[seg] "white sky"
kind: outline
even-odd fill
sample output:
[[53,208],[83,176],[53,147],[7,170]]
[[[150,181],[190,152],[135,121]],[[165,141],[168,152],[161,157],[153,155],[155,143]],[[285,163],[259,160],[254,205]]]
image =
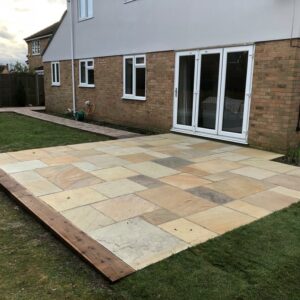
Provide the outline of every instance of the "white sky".
[[62,15],[66,9],[66,0],[0,0],[0,63],[14,63],[15,61],[26,62],[27,47],[24,38],[29,36],[60,20]]

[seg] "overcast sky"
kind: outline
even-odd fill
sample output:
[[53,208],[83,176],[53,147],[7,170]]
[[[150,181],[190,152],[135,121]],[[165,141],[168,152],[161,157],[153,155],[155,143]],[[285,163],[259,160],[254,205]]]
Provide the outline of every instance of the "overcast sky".
[[29,36],[58,21],[59,21],[66,8],[66,0],[0,0],[0,63],[12,63],[16,61],[26,62],[27,47],[23,39]]

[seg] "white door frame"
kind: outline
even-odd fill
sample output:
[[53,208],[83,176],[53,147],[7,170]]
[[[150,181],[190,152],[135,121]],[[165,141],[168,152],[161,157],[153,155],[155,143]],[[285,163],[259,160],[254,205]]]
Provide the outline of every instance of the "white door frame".
[[[250,113],[251,96],[253,73],[254,50],[255,51],[254,45],[250,46],[246,46],[225,48],[219,48],[206,50],[190,51],[178,52],[176,55],[175,74],[173,116],[173,127],[171,131],[189,134],[229,141],[238,143],[247,144],[248,140],[249,117]],[[227,54],[231,52],[240,52],[243,51],[248,51],[248,62],[247,77],[245,99],[244,105],[243,124],[242,134],[226,132],[222,131],[223,119],[223,112],[225,93],[227,62]],[[221,53],[220,62],[219,85],[216,122],[216,129],[212,130],[198,127],[199,105],[199,100],[201,73],[201,63],[202,55],[209,54],[211,53]],[[187,56],[190,55],[195,55],[195,75],[194,86],[193,109],[193,117],[192,126],[188,126],[177,124],[178,102],[179,75],[180,61],[180,56]]]
[[[219,118],[220,103],[221,89],[222,76],[223,56],[223,49],[219,48],[217,49],[201,50],[199,53],[198,73],[197,88],[196,110],[195,111],[195,131],[200,133],[216,135],[218,134]],[[219,71],[219,77],[218,88],[217,101],[216,114],[215,129],[212,129],[202,128],[198,126],[200,97],[201,76],[202,66],[202,59],[203,55],[208,55],[211,54],[220,54]]]
[[[194,121],[195,115],[194,117],[196,95],[197,73],[197,68],[199,56],[198,51],[183,51],[185,52],[180,52],[176,53],[175,75],[174,92],[173,116],[173,128],[175,128],[179,130],[187,130],[191,132],[194,132]],[[177,124],[178,116],[178,105],[179,85],[180,63],[180,58],[183,56],[195,56],[195,62],[194,81],[193,102],[193,106],[192,115],[193,113],[192,121],[192,125],[190,126],[185,125]]]
[[[219,120],[219,126],[218,131],[219,135],[226,137],[234,138],[244,140],[247,142],[248,136],[249,121],[250,105],[251,98],[252,80],[253,61],[254,47],[252,46],[244,46],[242,47],[233,47],[224,49],[222,78],[221,98]],[[223,118],[225,99],[226,78],[227,66],[227,53],[243,52],[244,51],[248,51],[248,61],[247,74],[245,94],[243,118],[242,133],[237,133],[227,132],[222,130],[223,124]]]

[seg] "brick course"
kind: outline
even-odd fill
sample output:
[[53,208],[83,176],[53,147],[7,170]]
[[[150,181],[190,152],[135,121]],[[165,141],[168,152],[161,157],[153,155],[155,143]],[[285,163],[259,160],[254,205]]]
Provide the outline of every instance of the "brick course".
[[266,42],[256,44],[255,62],[254,69],[251,106],[250,115],[249,144],[261,148],[269,150],[283,151],[300,143],[300,134],[296,132],[300,101],[300,48],[292,47],[289,40],[284,41]]
[[[290,41],[276,41],[256,44],[256,48],[249,130],[249,144],[255,147],[278,151],[285,151],[288,147],[297,145],[300,141],[300,134],[296,132],[300,100],[300,49],[290,47]],[[172,126],[173,108],[173,96],[175,65],[175,51],[152,53],[147,54],[147,78],[146,83],[147,101],[122,100],[123,92],[123,56],[95,58],[95,88],[85,88],[79,87],[79,78],[78,61],[75,61],[75,66],[77,109],[83,109],[85,101],[89,100],[96,105],[95,113],[90,117],[96,120],[109,122],[117,124],[147,129],[163,131],[169,131]],[[51,76],[50,63],[45,63],[45,82],[47,111],[63,113],[68,108],[72,108],[71,61],[61,61],[61,87],[51,87]]]

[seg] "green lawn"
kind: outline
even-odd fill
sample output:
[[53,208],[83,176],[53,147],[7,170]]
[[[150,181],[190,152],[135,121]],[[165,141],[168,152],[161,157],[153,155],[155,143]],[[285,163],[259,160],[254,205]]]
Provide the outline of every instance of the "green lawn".
[[[0,299],[40,299],[78,299],[83,300],[106,299],[152,299],[172,300],[181,299],[226,299],[230,300],[255,299],[283,299],[300,299],[300,203],[270,216],[179,254],[134,274],[113,285],[109,284],[103,277],[66,247],[32,217],[4,194],[0,191]],[[3,145],[14,139],[6,137],[12,133],[2,129],[5,125],[0,113],[1,129],[0,149],[15,149],[10,145]],[[18,142],[18,149],[30,147],[30,139],[36,140],[33,131],[26,132],[21,120],[17,120],[27,138]],[[36,145],[42,147],[48,145],[50,138],[47,131],[43,131],[43,136]],[[63,133],[62,144],[66,144],[66,137]],[[35,125],[43,126],[40,121],[34,121]],[[59,144],[59,136],[55,136],[56,143]],[[13,120],[8,119],[8,123],[12,126]],[[93,140],[88,134],[86,139]],[[94,136],[95,141],[99,137]],[[25,123],[29,121],[25,118]]]
[[86,132],[47,122],[46,122],[12,113],[0,113],[0,152],[19,151],[17,150],[31,149],[45,147],[50,147],[60,145],[64,145],[106,140],[110,139],[108,137]]

